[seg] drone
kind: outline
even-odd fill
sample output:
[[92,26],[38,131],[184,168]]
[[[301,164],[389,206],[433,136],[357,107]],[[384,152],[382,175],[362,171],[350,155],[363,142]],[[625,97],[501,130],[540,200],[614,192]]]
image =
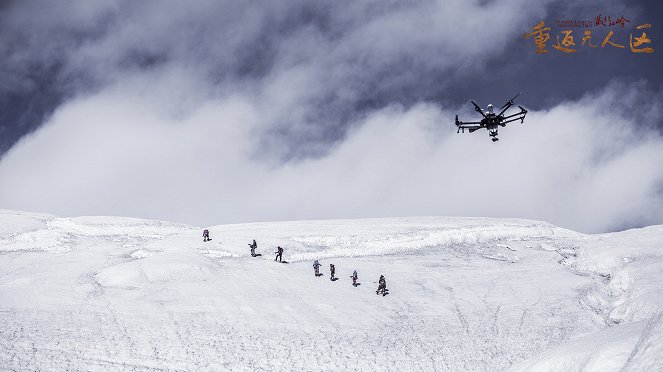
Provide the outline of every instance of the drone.
[[484,117],[479,122],[463,122],[458,120],[458,115],[456,115],[455,123],[458,128],[457,133],[463,132],[464,134],[466,128],[471,133],[482,128],[486,128],[493,142],[498,141],[497,135],[499,126],[505,127],[507,123],[520,120],[522,124],[528,111],[519,105],[520,112],[510,115],[504,116],[504,114],[508,109],[514,105],[514,100],[522,93],[519,93],[501,107],[499,114],[494,114],[494,109],[492,104],[488,105],[484,114],[483,110],[473,101],[469,101],[475,106],[475,110]]

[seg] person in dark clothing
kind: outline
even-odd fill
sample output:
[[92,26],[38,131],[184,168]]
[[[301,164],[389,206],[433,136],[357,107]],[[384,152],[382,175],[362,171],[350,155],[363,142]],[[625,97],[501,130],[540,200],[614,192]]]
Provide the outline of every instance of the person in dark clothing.
[[254,239],[252,243],[249,244],[251,251],[251,256],[254,257],[256,256],[255,250],[257,247],[257,243],[255,239]]
[[209,237],[209,230],[207,229],[206,228],[203,232],[203,241],[205,242],[211,240]]
[[376,294],[380,294],[381,291],[384,297],[386,294],[386,281],[383,275],[381,275],[379,279],[379,284]]
[[319,272],[319,270],[320,264],[318,260],[314,260],[313,267],[315,272],[315,276],[317,277],[321,275]]
[[277,248],[275,261],[277,261],[282,262],[282,254],[284,249],[282,247],[278,246]]
[[354,270],[352,275],[351,276],[351,277],[353,281],[353,286],[357,287],[357,283],[358,275],[356,270]]
[[330,264],[330,280],[335,280],[335,266],[332,264]]

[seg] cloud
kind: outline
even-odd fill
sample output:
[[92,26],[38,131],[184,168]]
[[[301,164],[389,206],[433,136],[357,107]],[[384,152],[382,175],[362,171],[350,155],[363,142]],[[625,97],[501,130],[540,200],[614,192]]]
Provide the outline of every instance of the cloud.
[[[661,172],[650,161],[661,154],[660,137],[641,125],[662,120],[655,98],[661,95],[638,83],[615,83],[576,102],[564,102],[546,110],[530,112],[526,125],[504,128],[502,142],[493,145],[482,133],[455,135],[451,122],[457,111],[472,115],[467,106],[454,107],[460,87],[471,77],[486,76],[486,65],[509,52],[504,50],[535,20],[545,17],[546,4],[515,0],[488,2],[448,1],[368,1],[345,4],[333,1],[294,1],[269,3],[198,1],[193,5],[180,2],[61,2],[55,17],[43,12],[39,3],[13,2],[2,14],[0,48],[7,57],[0,64],[0,75],[13,77],[0,91],[27,96],[43,89],[50,103],[23,111],[52,113],[38,131],[13,147],[0,161],[0,205],[5,208],[51,212],[63,215],[100,214],[160,218],[202,225],[263,220],[370,217],[405,215],[449,215],[535,218],[584,231],[602,231],[663,221],[660,210]],[[480,94],[505,90],[494,79]]]
[[[165,103],[174,101],[171,88],[197,85],[183,74],[178,80],[171,71],[171,80],[150,88],[162,93],[147,96],[141,76],[130,85],[121,84],[98,94],[73,101],[59,109],[46,127],[15,147],[0,164],[0,203],[6,208],[48,211],[66,215],[99,214],[139,216],[175,220],[203,225],[262,220],[429,215],[516,217],[539,219],[583,231],[605,231],[634,224],[662,223],[663,215],[659,193],[663,182],[663,170],[653,161],[663,155],[663,140],[654,132],[643,131],[635,122],[643,118],[660,119],[660,113],[654,104],[661,96],[644,91],[641,84],[614,83],[578,102],[567,102],[547,111],[529,113],[525,125],[513,124],[501,130],[501,142],[493,144],[484,132],[456,135],[452,124],[453,114],[433,105],[389,106],[358,119],[345,140],[339,142],[323,156],[280,163],[267,161],[260,157],[263,107],[249,95],[206,100],[184,110],[164,111]],[[629,113],[641,108],[639,116]]]
[[[201,83],[195,93],[221,97],[241,91],[251,93],[266,106],[270,114],[265,120],[272,130],[263,142],[273,156],[283,160],[305,156],[317,156],[343,137],[350,123],[358,116],[393,103],[410,105],[443,97],[468,74],[480,71],[486,59],[501,53],[506,44],[520,36],[523,27],[545,11],[545,3],[535,5],[523,0],[512,0],[485,4],[463,1],[366,1],[344,4],[333,1],[310,2],[298,0],[264,3],[201,0],[191,4],[177,1],[155,2],[97,2],[86,4],[64,1],[47,13],[39,3],[11,2],[1,14],[0,52],[6,56],[0,64],[0,75],[7,84],[0,92],[22,97],[20,102],[27,102],[37,95],[49,97],[32,106],[16,108],[10,101],[0,102],[5,112],[15,112],[6,118],[6,122],[34,122],[42,119],[70,98],[98,92],[134,74],[151,74],[156,71],[185,70]],[[27,111],[42,113],[33,117],[21,117]]]

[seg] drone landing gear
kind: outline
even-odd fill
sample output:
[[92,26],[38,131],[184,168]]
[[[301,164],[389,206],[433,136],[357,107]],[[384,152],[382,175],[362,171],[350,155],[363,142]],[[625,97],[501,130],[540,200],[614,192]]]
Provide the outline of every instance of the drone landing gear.
[[497,138],[498,132],[497,128],[492,128],[490,129],[489,130],[489,135],[491,138],[494,143],[500,139]]

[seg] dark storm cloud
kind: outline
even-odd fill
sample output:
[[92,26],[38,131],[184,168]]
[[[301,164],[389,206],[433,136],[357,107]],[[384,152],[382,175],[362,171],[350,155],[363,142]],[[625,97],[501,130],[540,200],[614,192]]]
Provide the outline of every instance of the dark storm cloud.
[[[526,100],[528,107],[536,109],[545,109],[566,100],[575,100],[596,89],[603,87],[615,78],[637,81],[646,80],[652,87],[657,88],[663,84],[663,76],[660,72],[660,67],[663,63],[662,53],[644,54],[636,54],[626,50],[610,49],[588,52],[584,50],[571,55],[558,52],[549,47],[551,53],[544,55],[535,55],[533,41],[523,42],[522,37],[511,41],[503,53],[487,61],[485,73],[481,75],[481,79],[470,79],[463,88],[463,94],[469,96],[473,95],[484,101],[492,99],[503,91],[522,91],[527,94],[521,99]],[[555,25],[556,20],[571,20],[594,19],[597,15],[610,16],[614,19],[623,16],[630,20],[630,27],[644,23],[655,23],[659,13],[663,14],[663,5],[657,1],[646,1],[625,3],[618,1],[607,1],[599,4],[582,2],[552,2],[545,17],[531,20],[527,27],[533,27],[540,19],[553,29],[549,45],[556,42],[555,38],[560,28]],[[615,39],[628,48],[629,34],[634,30],[613,28],[615,32]],[[591,28],[595,44],[599,44],[610,28]],[[655,28],[650,30],[649,35],[655,45],[660,45],[660,32]],[[581,44],[582,28],[573,29],[577,44]],[[486,86],[499,88],[481,89]]]
[[[292,1],[281,2],[233,1],[150,1],[60,2],[50,7],[38,2],[13,2],[0,10],[0,50],[8,57],[0,61],[3,150],[15,145],[0,161],[0,201],[4,207],[50,211],[63,214],[112,214],[162,218],[203,224],[278,219],[433,214],[531,217],[589,231],[605,230],[637,221],[661,221],[660,213],[645,205],[660,188],[660,171],[632,173],[643,185],[628,197],[626,185],[614,182],[595,198],[581,198],[602,186],[585,177],[569,177],[586,171],[604,181],[660,151],[658,135],[648,140],[641,129],[662,122],[653,97],[660,97],[660,75],[651,68],[659,57],[611,53],[538,56],[522,34],[542,19],[585,17],[601,11],[647,18],[647,8],[611,2],[568,6],[558,1],[367,1]],[[521,146],[483,147],[486,138],[449,137],[454,114],[472,115],[467,99],[500,105],[518,91],[524,92],[521,102],[532,110],[531,120],[522,132],[509,132]],[[537,162],[551,162],[552,171],[547,173],[537,168]],[[43,124],[40,130],[16,145],[16,140]],[[28,172],[32,166],[49,163],[41,172]],[[623,127],[601,125],[605,120],[618,121]],[[558,146],[574,145],[560,157]],[[575,203],[585,208],[582,213],[568,208]],[[499,185],[491,193],[487,185]],[[595,207],[605,200],[605,209]]]
[[[246,89],[260,97],[280,93],[270,91],[270,84],[285,84],[281,79],[298,80],[300,94],[291,97],[297,109],[283,108],[284,113],[271,119],[266,144],[289,147],[281,156],[319,155],[321,148],[342,138],[352,118],[393,103],[409,105],[422,101],[453,97],[453,85],[468,70],[479,68],[485,58],[499,53],[508,36],[518,34],[528,19],[527,14],[542,14],[541,5],[533,6],[524,1],[509,1],[481,6],[468,2],[398,1],[334,2],[330,1],[246,2],[199,1],[192,4],[172,2],[61,2],[56,5],[33,2],[11,2],[2,12],[2,51],[7,57],[0,66],[5,83],[2,90],[4,119],[1,125],[12,135],[6,141],[5,150],[21,135],[37,127],[44,118],[66,99],[78,94],[86,94],[130,74],[171,65],[186,69],[206,84],[200,87],[207,94],[221,95]],[[488,29],[473,30],[477,26],[493,20],[493,13],[517,9],[520,16],[504,15]],[[464,39],[469,36],[491,41],[481,46]]]
[[593,5],[559,2],[503,1],[499,2],[371,1],[345,3],[328,1],[248,2],[198,1],[194,3],[170,2],[61,2],[54,4],[31,2],[9,2],[1,11],[0,49],[6,58],[0,63],[0,98],[2,138],[0,155],[25,134],[37,128],[55,108],[72,96],[93,92],[128,75],[172,65],[187,69],[203,83],[204,94],[223,95],[243,89],[263,97],[270,84],[285,77],[300,81],[302,92],[294,99],[297,109],[284,108],[285,114],[270,118],[271,125],[265,131],[264,143],[282,159],[322,155],[328,146],[343,138],[352,119],[394,103],[409,106],[423,101],[455,106],[472,98],[485,103],[509,99],[512,93],[523,91],[530,108],[545,108],[564,99],[575,99],[616,77],[629,77],[661,84],[659,55],[637,58],[627,53],[583,53],[570,58],[557,54],[538,56],[531,53],[531,46],[519,36],[537,21],[587,17],[608,13],[644,20],[658,4],[653,1],[627,6],[617,1]]
[[24,135],[37,129],[49,115],[62,103],[81,89],[90,85],[81,83],[85,78],[82,73],[75,73],[69,68],[68,53],[74,51],[83,44],[100,36],[102,19],[106,13],[98,5],[77,7],[72,2],[64,2],[51,8],[43,3],[25,1],[6,1],[0,9],[0,53],[3,57],[0,63],[0,156],[4,153]]

